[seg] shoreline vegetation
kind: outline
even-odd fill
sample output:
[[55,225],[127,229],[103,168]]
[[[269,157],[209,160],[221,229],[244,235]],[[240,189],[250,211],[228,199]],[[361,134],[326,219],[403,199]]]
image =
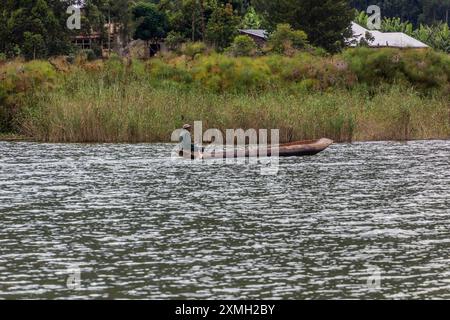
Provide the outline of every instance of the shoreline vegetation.
[[7,133],[0,133],[0,142],[33,142],[34,140],[28,137],[12,133],[11,134]]
[[209,128],[228,129],[280,129],[281,142],[327,137],[337,142],[395,140],[450,139],[450,55],[430,50],[411,50],[354,48],[332,56],[315,51],[295,53],[291,56],[273,55],[254,57],[236,57],[204,51],[190,54],[169,54],[145,61],[115,57],[105,60],[88,61],[85,56],[80,56],[73,62],[63,57],[25,62],[16,60],[0,63],[0,132],[12,132],[13,136],[0,134],[0,140],[20,140],[24,138],[42,142],[84,142],[105,143],[170,142],[171,132],[188,122],[203,121],[204,131]]

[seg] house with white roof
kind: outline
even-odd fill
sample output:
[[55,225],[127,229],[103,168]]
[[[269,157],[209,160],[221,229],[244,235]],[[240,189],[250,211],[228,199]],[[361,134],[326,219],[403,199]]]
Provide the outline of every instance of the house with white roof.
[[428,48],[428,46],[420,41],[404,33],[400,32],[382,32],[374,30],[369,30],[363,27],[356,23],[352,22],[351,26],[353,33],[353,37],[347,40],[348,45],[352,47],[356,47],[361,41],[361,40],[366,39],[366,33],[371,35],[371,40],[367,42],[367,45],[372,48],[390,47],[395,48],[415,48],[417,49]]
[[[382,32],[367,29],[352,21],[351,28],[353,33],[353,37],[347,40],[347,45],[351,47],[356,47],[360,43],[362,39],[366,39],[366,35],[367,33],[371,35],[371,41],[367,41],[367,45],[372,48],[392,47],[393,48],[428,48],[428,46],[420,41],[402,32]],[[268,40],[268,34],[266,30],[260,29],[240,29],[238,33],[250,36],[258,45],[262,45]]]

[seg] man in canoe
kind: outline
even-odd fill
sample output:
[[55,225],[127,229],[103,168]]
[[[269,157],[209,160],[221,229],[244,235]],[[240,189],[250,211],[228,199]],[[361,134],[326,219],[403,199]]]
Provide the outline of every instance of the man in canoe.
[[192,127],[190,124],[185,124],[179,138],[181,150],[180,154],[181,156],[183,151],[188,151],[192,154],[198,153],[200,159],[203,158],[202,151],[203,153],[203,148],[199,148],[196,144],[192,143],[191,135]]

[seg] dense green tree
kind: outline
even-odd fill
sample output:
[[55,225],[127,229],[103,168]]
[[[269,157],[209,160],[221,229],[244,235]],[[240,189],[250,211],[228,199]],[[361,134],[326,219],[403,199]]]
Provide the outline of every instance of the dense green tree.
[[190,39],[191,41],[204,40],[206,33],[206,28],[207,22],[215,8],[218,6],[217,0],[161,0],[158,4],[159,8],[167,14],[169,21],[169,26],[171,30],[182,34],[186,39]]
[[249,0],[217,0],[217,2],[220,6],[221,5],[231,4],[236,14],[238,14],[240,16],[244,16],[248,10],[251,5],[251,1]]
[[422,13],[419,17],[419,23],[433,24],[438,21],[449,23],[450,1],[448,0],[423,0],[422,5]]
[[207,24],[211,17],[213,12],[219,7],[231,3],[235,16],[244,16],[248,11],[250,0],[154,0],[158,5],[160,9],[165,11],[169,18],[170,30],[181,33],[186,39],[190,39],[192,41],[205,40]]
[[234,39],[232,44],[230,48],[230,53],[234,56],[253,56],[256,54],[258,49],[257,45],[254,40],[250,37],[246,35],[239,35],[234,38]]
[[140,2],[134,6],[132,11],[134,20],[136,21],[136,29],[134,34],[134,38],[137,39],[154,42],[165,37],[167,33],[168,29],[168,23],[166,13],[159,11],[156,5],[151,3]]
[[[106,22],[110,21],[116,24],[124,42],[128,42],[131,31],[131,6],[134,2],[129,0],[18,0],[0,0],[0,51],[12,56],[19,52],[23,53],[32,47],[29,42],[25,45],[25,31],[36,36],[30,38],[30,34],[27,34],[27,40],[33,39],[34,44],[37,39],[36,35],[40,35],[44,41],[45,55],[67,54],[72,50],[71,37],[79,33],[88,34],[95,32],[100,32],[102,36],[102,41],[106,41],[107,37]],[[66,12],[67,8],[74,4],[83,4],[81,30],[69,30],[65,24],[69,16]]]
[[264,23],[262,16],[257,13],[253,7],[249,7],[246,13],[243,17],[242,20],[241,25],[240,27],[244,29],[258,29],[262,27]]
[[295,30],[288,24],[279,24],[274,32],[270,35],[268,43],[271,51],[281,54],[285,54],[289,55],[294,54],[296,50],[305,49],[308,45],[308,40],[307,34],[303,31],[299,30]]
[[[132,9],[135,4],[135,1],[129,0],[83,0],[82,29],[82,33],[87,34],[94,32],[100,32],[102,44],[108,47],[112,48],[127,44],[131,40],[132,32]],[[121,43],[111,42],[109,38],[109,32],[111,31],[118,35]],[[106,27],[108,23],[111,23],[113,29],[110,30]]]
[[127,0],[108,0],[107,6],[103,8],[103,12],[107,18],[106,20],[115,24],[116,30],[119,34],[122,42],[125,43],[129,42],[131,37],[132,27],[132,14],[130,6],[133,1]]
[[280,23],[288,23],[295,29],[304,30],[307,34],[311,44],[325,49],[332,52],[337,51],[344,46],[346,38],[351,35],[350,24],[354,16],[354,11],[349,5],[347,0],[255,0],[251,3],[255,5],[257,10],[265,16],[272,27]]
[[101,9],[106,4],[102,1],[90,0],[85,0],[83,10],[81,28],[82,26],[81,32],[84,34],[89,35],[96,31],[104,32],[105,21],[105,17]]
[[409,21],[416,27],[421,23],[433,24],[439,22],[444,22],[449,23],[450,0],[351,0],[350,3],[353,7],[361,11],[366,11],[369,5],[378,5],[381,10],[382,18],[386,17],[390,18],[395,17],[401,18],[402,21]]
[[[290,23],[294,29],[305,30],[312,45],[324,47],[330,51],[336,51],[342,46],[344,37],[349,34],[348,24],[353,17],[351,6],[365,12],[368,6],[374,4],[380,6],[383,18],[391,18],[390,23],[385,20],[384,27],[385,31],[398,30],[411,34],[411,23],[415,32],[420,29],[421,41],[425,37],[432,39],[426,43],[433,43],[433,47],[447,48],[446,28],[441,23],[449,23],[450,0],[255,0],[140,0],[141,3],[151,4],[155,10],[154,21],[140,17],[133,20],[133,9],[137,3],[133,0],[0,0],[0,52],[10,57],[21,54],[29,58],[63,54],[72,52],[71,37],[79,33],[88,34],[100,32],[103,45],[106,41],[114,48],[126,45],[133,36],[158,38],[170,31],[174,31],[178,42],[182,39],[197,41],[207,40],[219,48],[228,47],[236,31],[235,21],[241,20],[239,28],[263,28],[273,30],[278,23]],[[66,10],[72,4],[83,5],[82,16],[82,30],[69,30],[66,26],[67,15]],[[106,26],[106,22],[112,22],[121,40],[116,43],[110,43]],[[227,5],[231,7],[232,17],[224,13],[224,9]],[[160,13],[168,18],[159,21]],[[402,27],[406,22],[408,29],[403,31]],[[153,30],[155,23],[160,26]]]
[[218,49],[221,50],[229,46],[237,34],[240,21],[239,17],[235,15],[233,9],[232,5],[228,3],[229,4],[218,6],[213,12],[210,19],[207,24],[206,37],[208,41]]
[[[0,26],[0,50],[4,52],[9,56],[13,56],[19,52],[25,53],[29,58],[35,55],[28,51],[36,49],[35,54],[38,56],[58,54],[67,52],[70,46],[70,42],[66,25],[66,9],[73,1],[66,1],[22,0],[16,1],[6,0],[0,1],[0,21],[2,22]],[[39,48],[44,46],[45,50]]]
[[22,52],[26,58],[31,59],[33,59],[42,58],[46,56],[46,51],[45,42],[43,36],[40,34],[35,34],[28,31],[24,33],[24,37],[23,50]]

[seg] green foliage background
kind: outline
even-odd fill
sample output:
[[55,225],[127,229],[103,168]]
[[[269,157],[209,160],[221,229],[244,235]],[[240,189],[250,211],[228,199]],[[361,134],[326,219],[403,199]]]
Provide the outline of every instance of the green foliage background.
[[[121,41],[113,45],[126,45],[133,37],[145,40],[165,38],[167,34],[177,34],[178,38],[190,42],[203,41],[222,50],[230,45],[239,28],[264,28],[270,31],[274,30],[277,24],[288,23],[296,30],[303,30],[308,36],[309,42],[314,46],[323,48],[330,52],[337,52],[343,48],[343,41],[349,32],[348,25],[355,18],[354,8],[364,12],[369,5],[376,4],[381,7],[387,31],[402,31],[412,35],[429,44],[434,48],[448,52],[450,39],[448,28],[449,20],[450,0],[387,0],[379,1],[357,0],[176,0],[85,0],[82,13],[82,29],[78,31],[69,31],[66,26],[68,5],[79,4],[79,0],[0,0],[0,54],[10,58],[20,56],[29,59],[71,54],[75,50],[71,43],[71,37],[78,33],[89,35],[94,32],[101,32],[101,45],[105,45],[107,38],[105,23],[109,21],[115,24]],[[142,14],[136,14],[139,8],[154,8]]]

